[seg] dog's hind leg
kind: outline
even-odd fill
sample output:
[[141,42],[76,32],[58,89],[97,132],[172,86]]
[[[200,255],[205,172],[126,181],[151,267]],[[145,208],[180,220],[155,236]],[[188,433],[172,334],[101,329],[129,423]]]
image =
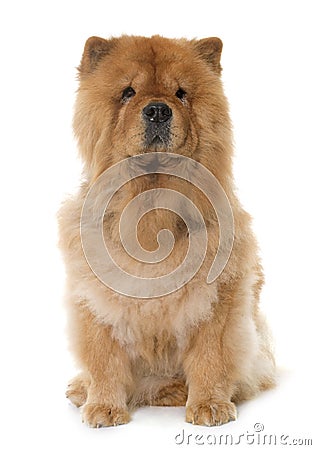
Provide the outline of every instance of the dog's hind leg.
[[74,405],[78,407],[78,408],[86,403],[90,381],[89,375],[82,372],[71,380],[68,385],[66,392],[66,396]]
[[80,407],[86,402],[88,388],[90,384],[90,380],[88,374],[81,372],[69,382],[66,392],[66,396],[75,406]]
[[167,378],[161,377],[149,376],[141,379],[138,384],[129,403],[129,407],[133,409],[138,406],[150,405],[151,406],[185,406],[188,392],[184,379],[176,377],[174,378]]

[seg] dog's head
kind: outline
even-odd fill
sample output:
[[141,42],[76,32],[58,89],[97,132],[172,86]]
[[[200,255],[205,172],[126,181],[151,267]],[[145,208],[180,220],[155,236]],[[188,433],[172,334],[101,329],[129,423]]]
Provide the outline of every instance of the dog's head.
[[77,99],[74,122],[74,128],[79,144],[81,154],[92,177],[100,173],[112,164],[130,156],[145,152],[166,151],[192,157],[202,162],[212,159],[211,153],[220,158],[222,148],[227,147],[227,132],[230,128],[225,97],[223,93],[220,78],[220,59],[222,44],[218,38],[209,38],[189,41],[184,39],[173,40],[155,36],[151,38],[125,36],[107,40],[93,36],[87,40],[79,69],[80,84]]

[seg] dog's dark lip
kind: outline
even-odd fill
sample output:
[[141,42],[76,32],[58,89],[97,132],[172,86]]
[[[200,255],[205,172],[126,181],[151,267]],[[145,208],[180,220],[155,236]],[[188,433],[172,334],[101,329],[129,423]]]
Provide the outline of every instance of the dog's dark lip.
[[144,153],[151,152],[163,151],[167,146],[163,139],[163,138],[158,135],[157,135],[150,141],[147,140],[144,146]]
[[171,119],[162,124],[158,124],[154,123],[146,124],[144,139],[144,146],[147,151],[158,151],[168,147],[170,144],[170,133]]
[[161,137],[157,134],[153,139],[151,143],[151,145],[159,145],[164,144],[162,137]]

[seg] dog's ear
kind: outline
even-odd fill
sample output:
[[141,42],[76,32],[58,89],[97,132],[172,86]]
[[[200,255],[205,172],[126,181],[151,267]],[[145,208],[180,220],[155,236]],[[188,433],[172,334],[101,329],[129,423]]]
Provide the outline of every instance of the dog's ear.
[[102,38],[93,36],[93,37],[88,38],[85,44],[84,50],[81,61],[80,65],[78,68],[79,74],[84,74],[93,72],[102,58],[109,53],[115,44],[115,39],[106,40]]
[[194,41],[194,45],[199,54],[206,62],[210,64],[212,68],[216,73],[220,74],[222,69],[220,63],[222,49],[223,45],[221,40],[215,36],[210,38],[205,38],[200,40]]

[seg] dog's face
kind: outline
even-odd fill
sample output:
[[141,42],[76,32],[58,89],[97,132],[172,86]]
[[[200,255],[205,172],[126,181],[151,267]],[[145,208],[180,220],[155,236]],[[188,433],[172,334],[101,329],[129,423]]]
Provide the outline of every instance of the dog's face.
[[123,159],[140,153],[159,151],[167,151],[181,154],[201,160],[203,155],[199,155],[199,147],[207,148],[206,142],[219,141],[222,127],[229,121],[222,113],[227,109],[220,81],[220,57],[222,45],[220,39],[212,38],[195,41],[165,39],[158,36],[147,38],[123,36],[109,40],[94,37],[87,40],[79,70],[80,85],[77,98],[74,128],[84,160],[94,173],[99,174],[110,165]]

